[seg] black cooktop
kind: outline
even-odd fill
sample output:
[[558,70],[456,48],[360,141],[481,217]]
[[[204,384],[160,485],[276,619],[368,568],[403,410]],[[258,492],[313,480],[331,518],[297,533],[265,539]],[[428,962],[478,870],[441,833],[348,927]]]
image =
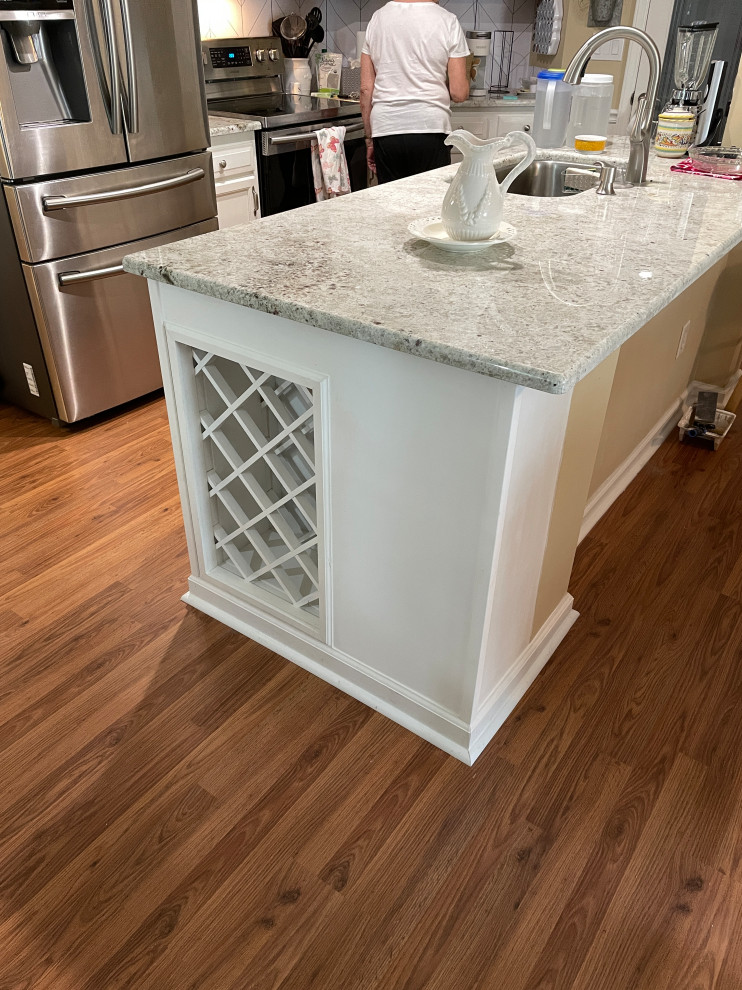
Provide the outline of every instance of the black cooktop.
[[360,115],[360,105],[357,101],[333,99],[277,93],[234,97],[209,101],[208,112],[213,115],[234,116],[242,116],[259,121],[263,129],[271,129]]

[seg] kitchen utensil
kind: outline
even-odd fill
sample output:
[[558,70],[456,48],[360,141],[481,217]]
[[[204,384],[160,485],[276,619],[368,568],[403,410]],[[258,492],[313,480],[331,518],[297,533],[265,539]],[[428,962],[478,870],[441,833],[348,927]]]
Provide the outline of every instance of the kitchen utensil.
[[[532,163],[536,154],[536,146],[532,138],[523,131],[512,131],[505,138],[481,139],[464,130],[456,130],[445,139],[445,144],[454,147],[463,154],[463,160],[444,198],[441,216],[444,227],[450,239],[458,241],[486,241],[495,235],[501,226],[505,195],[512,181]],[[521,141],[527,147],[526,155],[508,174],[500,185],[493,165],[495,152]]]
[[496,234],[487,239],[474,241],[469,240],[459,241],[452,239],[446,231],[440,217],[430,217],[412,221],[408,226],[408,231],[414,236],[435,246],[454,253],[468,253],[488,248],[494,245],[512,241],[516,235],[516,228],[509,224],[502,222]]
[[287,41],[291,42],[295,42],[302,38],[307,30],[307,22],[300,14],[292,13],[283,18],[279,28],[281,36]]
[[706,147],[692,146],[688,151],[688,158],[698,170],[707,172],[711,174],[728,175],[742,175],[742,149],[735,147]]
[[307,28],[307,33],[311,34],[313,30],[321,24],[322,18],[322,11],[317,7],[313,7],[308,13],[306,18]]
[[307,57],[316,43],[320,43],[324,40],[325,36],[324,30],[321,26],[317,26],[311,34],[311,40],[307,50]]

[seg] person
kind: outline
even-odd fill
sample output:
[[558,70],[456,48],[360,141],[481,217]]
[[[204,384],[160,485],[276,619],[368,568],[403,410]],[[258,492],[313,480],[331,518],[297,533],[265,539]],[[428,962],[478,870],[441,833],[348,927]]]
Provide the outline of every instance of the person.
[[444,142],[451,129],[450,102],[462,102],[470,96],[466,62],[469,51],[463,31],[455,15],[438,6],[437,0],[391,0],[373,14],[367,28],[361,58],[361,109],[366,132],[368,166],[382,183],[450,164],[451,152]]

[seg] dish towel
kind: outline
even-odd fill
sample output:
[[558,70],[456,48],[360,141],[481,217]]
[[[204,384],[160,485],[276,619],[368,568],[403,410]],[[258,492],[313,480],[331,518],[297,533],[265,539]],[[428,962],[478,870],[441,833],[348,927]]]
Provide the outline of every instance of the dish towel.
[[671,166],[671,171],[679,172],[683,172],[694,175],[735,180],[742,180],[742,175],[737,174],[735,175],[719,173],[714,173],[698,169],[690,159],[686,159]]
[[346,131],[344,126],[319,129],[316,133],[317,140],[312,142],[311,148],[312,164],[315,192],[317,201],[333,198],[351,192],[347,162],[343,143]]

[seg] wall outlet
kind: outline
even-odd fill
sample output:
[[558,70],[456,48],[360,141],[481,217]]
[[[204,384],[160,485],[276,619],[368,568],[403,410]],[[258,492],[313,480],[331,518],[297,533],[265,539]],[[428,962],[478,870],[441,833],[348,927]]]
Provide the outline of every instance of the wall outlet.
[[683,327],[681,332],[676,355],[676,360],[679,359],[686,346],[688,334],[691,326],[691,321],[688,321]]

